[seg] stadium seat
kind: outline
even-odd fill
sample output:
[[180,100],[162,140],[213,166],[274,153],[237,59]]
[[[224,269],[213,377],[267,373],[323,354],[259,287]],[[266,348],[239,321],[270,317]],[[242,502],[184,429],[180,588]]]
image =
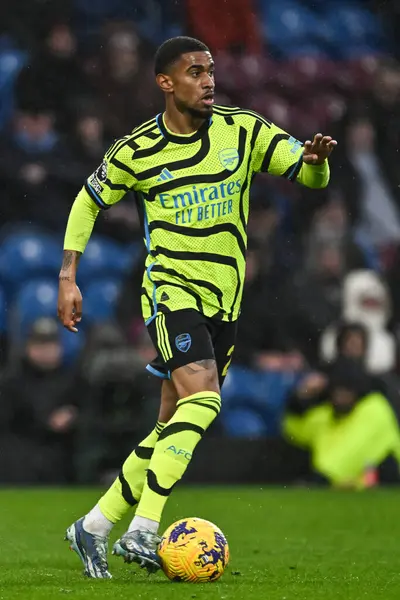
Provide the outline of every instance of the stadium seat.
[[0,277],[4,283],[7,293],[14,293],[22,283],[34,278],[52,277],[56,278],[60,269],[62,253],[62,245],[57,242],[54,238],[47,234],[36,231],[30,232],[26,229],[22,231],[17,231],[5,236],[1,241],[0,264]]
[[84,313],[82,321],[82,327],[84,328],[98,322],[106,321],[112,319],[115,314],[116,304],[119,296],[121,285],[119,280],[113,279],[107,279],[103,278],[93,282],[85,288],[84,301]]
[[291,55],[295,52],[300,52],[304,47],[308,47],[306,53],[309,55],[320,54],[322,50],[319,44],[321,37],[320,33],[322,26],[321,20],[317,14],[293,0],[282,0],[278,3],[274,2],[262,2],[261,14],[263,33],[269,47],[280,57],[286,57]]
[[335,79],[337,66],[333,61],[325,59],[318,55],[313,56],[302,54],[293,57],[289,60],[283,62],[279,71],[278,81],[282,88],[296,91],[300,93],[313,85],[324,86],[334,83]]
[[14,331],[18,337],[24,336],[28,331],[30,326],[37,318],[45,316],[57,317],[57,304],[58,290],[57,281],[50,279],[42,279],[44,280],[31,281],[22,286],[18,292],[13,310],[12,319],[12,325]]
[[83,328],[79,327],[79,331],[77,334],[69,331],[64,328],[60,324],[60,329],[61,341],[63,349],[63,363],[67,366],[73,365],[77,360],[84,345],[85,341],[85,334]]
[[[23,340],[28,333],[31,325],[38,318],[43,316],[56,318],[57,314],[57,299],[58,289],[53,280],[43,280],[41,281],[32,281],[23,286],[17,296],[15,305],[12,314],[12,330],[14,334],[14,341]],[[68,331],[59,323],[60,338],[63,349],[63,363],[67,366],[72,365],[78,357],[85,340],[83,328],[79,328],[79,334],[74,334]],[[1,332],[1,313],[0,315],[0,334]],[[0,294],[0,311],[2,304]]]
[[333,45],[332,47],[338,58],[345,59],[351,59],[382,50],[385,48],[384,35],[379,21],[373,13],[356,4],[347,2],[342,2],[338,1],[336,5],[328,6],[323,17],[330,25],[334,33]]
[[265,426],[265,431],[270,435],[279,435],[280,423],[286,400],[287,395],[300,378],[300,374],[289,371],[258,371],[234,365],[229,371],[222,391],[223,405],[226,410],[231,410],[246,407],[255,411],[262,416]]
[[338,64],[335,79],[337,87],[342,90],[347,94],[352,94],[357,97],[361,93],[369,90],[374,79],[377,63],[377,56],[373,56],[370,54],[366,54],[361,57],[356,57],[352,60],[342,61]]
[[85,290],[90,283],[100,278],[109,277],[114,279],[121,278],[129,271],[137,255],[137,251],[130,247],[128,249],[110,239],[94,236],[89,242],[79,264],[79,285]]
[[256,411],[245,408],[237,408],[239,409],[227,410],[223,410],[221,414],[221,420],[224,431],[227,435],[234,437],[253,438],[257,438],[265,436],[267,432],[263,419]]

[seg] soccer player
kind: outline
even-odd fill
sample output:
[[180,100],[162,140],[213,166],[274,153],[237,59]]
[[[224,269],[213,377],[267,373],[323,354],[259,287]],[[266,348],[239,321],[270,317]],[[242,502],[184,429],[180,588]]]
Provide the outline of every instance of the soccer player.
[[137,446],[126,460],[117,479],[90,512],[69,527],[66,537],[83,562],[87,577],[108,578],[107,540],[112,527],[134,506],[137,510],[127,532],[114,544],[113,553],[139,563],[150,571],[160,568],[157,550],[159,540],[157,533],[164,506],[173,488],[183,475],[202,436],[219,413],[221,406],[221,387],[232,359],[244,280],[249,192],[254,173],[266,172],[315,188],[325,188],[329,179],[328,157],[337,143],[332,138],[318,134],[304,145],[252,110],[214,105],[214,63],[209,49],[200,41],[187,37],[176,37],[163,43],[155,55],[155,80],[165,96],[165,111],[134,129],[132,133],[116,141],[106,153],[103,162],[88,179],[73,204],[67,226],[60,277],[58,315],[66,328],[75,333],[82,314],[82,296],[76,284],[76,275],[79,259],[89,239],[98,212],[109,208],[131,190],[135,192],[148,254],[145,265],[142,289],[142,310],[145,323],[158,354],[147,370],[162,379],[160,412],[154,430]]

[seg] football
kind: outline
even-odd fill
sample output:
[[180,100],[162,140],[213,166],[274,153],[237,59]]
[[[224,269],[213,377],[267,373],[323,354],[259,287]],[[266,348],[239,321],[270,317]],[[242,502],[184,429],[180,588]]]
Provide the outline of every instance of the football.
[[229,549],[227,541],[221,530],[211,522],[200,518],[186,518],[176,522],[167,529],[163,535],[159,547],[159,554],[164,572],[171,581],[182,581],[196,583],[211,582],[217,580],[223,573],[229,561]]

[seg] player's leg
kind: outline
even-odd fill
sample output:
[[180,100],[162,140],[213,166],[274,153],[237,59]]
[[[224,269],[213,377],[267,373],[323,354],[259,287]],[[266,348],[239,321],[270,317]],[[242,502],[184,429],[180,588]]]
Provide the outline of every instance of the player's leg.
[[[98,506],[102,514],[112,526],[123,518],[130,508],[136,506],[140,500],[145,480],[146,473],[157,441],[165,425],[174,414],[178,398],[173,382],[164,379],[161,390],[161,403],[157,422],[155,427],[145,439],[139,443],[125,461],[118,476],[110,488],[99,501]],[[94,533],[98,532],[96,517],[92,520],[88,514],[84,522],[84,528]]]
[[177,394],[172,381],[164,380],[161,389],[161,402],[158,420],[154,429],[133,451],[124,463],[119,475],[109,489],[89,513],[68,528],[66,538],[84,563],[86,577],[110,578],[107,559],[107,540],[112,527],[134,506],[139,502],[144,484],[146,472],[157,440],[166,423],[173,415],[176,409]]
[[127,533],[114,546],[114,553],[124,556],[125,560],[139,562],[150,570],[156,569],[159,562],[156,552],[158,528],[164,506],[174,486],[182,477],[202,436],[219,413],[221,403],[218,372],[214,353],[213,342],[206,318],[195,311],[178,311],[161,316],[161,323],[156,324],[157,345],[163,353],[167,367],[172,373],[171,377],[179,397],[176,411],[160,435],[147,471],[146,480],[136,514]]

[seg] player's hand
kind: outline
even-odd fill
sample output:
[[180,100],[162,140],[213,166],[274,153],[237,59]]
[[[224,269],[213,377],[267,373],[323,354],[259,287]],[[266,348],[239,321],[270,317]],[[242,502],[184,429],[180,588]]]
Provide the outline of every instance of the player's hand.
[[75,333],[79,331],[76,326],[81,320],[82,314],[82,295],[75,281],[70,281],[69,278],[60,279],[59,284],[58,307],[58,317],[62,324],[70,331]]
[[303,160],[306,164],[321,165],[330,155],[333,150],[337,145],[337,141],[328,136],[323,136],[320,132],[314,136],[314,141],[307,140],[304,145]]

